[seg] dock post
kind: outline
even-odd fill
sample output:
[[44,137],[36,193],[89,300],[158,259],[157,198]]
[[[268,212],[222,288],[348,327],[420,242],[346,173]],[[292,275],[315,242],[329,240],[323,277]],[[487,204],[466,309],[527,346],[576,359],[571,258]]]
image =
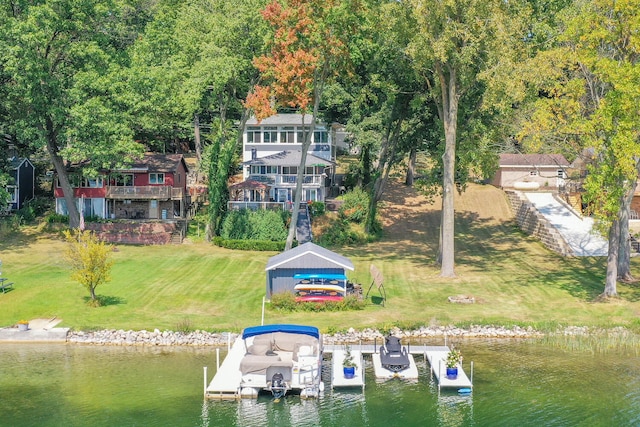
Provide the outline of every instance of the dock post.
[[470,376],[471,388],[473,388],[473,379],[474,363],[472,360],[470,363]]
[[204,396],[206,399],[207,391],[207,376],[208,378],[207,372],[207,368],[205,365],[204,370]]
[[219,371],[220,362],[219,361],[219,348],[216,348],[216,372]]

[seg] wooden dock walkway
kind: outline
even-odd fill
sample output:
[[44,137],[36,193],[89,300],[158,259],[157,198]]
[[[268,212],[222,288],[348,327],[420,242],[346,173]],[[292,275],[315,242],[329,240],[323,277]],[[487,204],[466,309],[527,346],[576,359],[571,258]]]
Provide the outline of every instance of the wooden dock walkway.
[[239,389],[242,377],[240,369],[240,364],[246,350],[241,336],[239,336],[231,347],[228,353],[219,367],[212,380],[205,390],[205,397],[209,399],[217,399],[221,400],[236,399],[240,397],[240,391]]

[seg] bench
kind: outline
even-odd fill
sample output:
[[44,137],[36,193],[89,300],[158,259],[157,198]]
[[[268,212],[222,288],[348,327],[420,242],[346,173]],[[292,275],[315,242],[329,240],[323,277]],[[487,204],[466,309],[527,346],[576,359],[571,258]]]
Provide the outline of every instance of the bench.
[[6,283],[5,284],[4,281],[0,282],[0,289],[2,289],[2,292],[3,294],[7,292],[5,291],[9,288],[13,289],[13,282]]

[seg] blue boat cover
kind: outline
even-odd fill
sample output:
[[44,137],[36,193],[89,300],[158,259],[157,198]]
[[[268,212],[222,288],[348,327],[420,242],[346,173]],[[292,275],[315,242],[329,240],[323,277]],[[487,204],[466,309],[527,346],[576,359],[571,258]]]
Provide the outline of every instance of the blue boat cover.
[[314,274],[296,274],[294,275],[294,279],[317,279],[338,280],[345,280],[348,278],[343,274],[327,274],[318,273]]
[[250,337],[269,333],[280,332],[309,335],[315,338],[319,339],[320,335],[318,328],[311,326],[288,324],[274,324],[270,325],[257,326],[245,328],[243,332],[242,338],[246,339]]

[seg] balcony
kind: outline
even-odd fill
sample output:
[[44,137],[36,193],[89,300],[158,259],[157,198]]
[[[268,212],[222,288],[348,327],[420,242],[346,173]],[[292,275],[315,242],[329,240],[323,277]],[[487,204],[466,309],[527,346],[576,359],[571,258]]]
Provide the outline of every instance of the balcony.
[[[285,185],[295,185],[297,180],[297,175],[278,175],[276,178],[276,184]],[[315,185],[322,186],[323,182],[323,175],[305,175],[303,178],[303,184]]]
[[111,186],[107,188],[107,193],[106,198],[120,200],[128,199],[147,200],[180,200],[184,197],[184,192],[182,188],[177,188],[169,186],[131,186],[121,187]]

